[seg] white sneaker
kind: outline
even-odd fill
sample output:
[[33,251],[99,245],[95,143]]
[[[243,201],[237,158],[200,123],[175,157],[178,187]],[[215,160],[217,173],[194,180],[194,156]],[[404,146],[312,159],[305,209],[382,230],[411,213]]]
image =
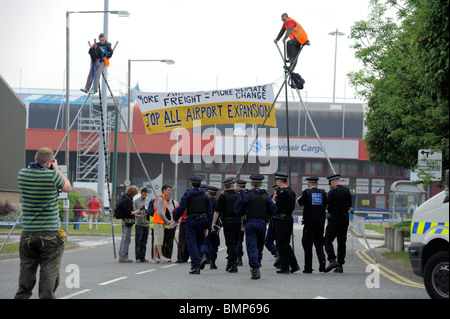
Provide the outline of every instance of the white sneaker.
[[160,263],[160,259],[155,259],[157,260],[153,259],[152,258],[151,263]]
[[161,263],[166,263],[172,261],[168,258],[164,257],[161,258]]

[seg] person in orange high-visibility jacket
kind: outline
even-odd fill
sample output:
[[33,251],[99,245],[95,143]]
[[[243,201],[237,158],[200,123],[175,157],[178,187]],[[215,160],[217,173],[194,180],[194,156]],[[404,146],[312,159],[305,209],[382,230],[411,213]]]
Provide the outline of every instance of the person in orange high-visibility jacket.
[[170,185],[162,185],[162,194],[157,197],[154,202],[154,209],[155,211],[153,217],[153,235],[154,239],[153,243],[154,247],[153,252],[153,262],[167,262],[168,258],[164,257],[162,253],[162,248],[164,237],[164,226],[172,223],[166,218],[165,214],[167,206],[167,198],[171,197],[171,193],[172,189]]
[[300,49],[303,45],[309,44],[307,33],[299,23],[293,19],[289,17],[287,13],[283,13],[281,19],[282,17],[283,24],[281,29],[277,37],[274,41],[274,44],[278,42],[285,33],[283,44],[289,36],[290,39],[287,43],[287,50],[288,62],[293,62],[295,59]]

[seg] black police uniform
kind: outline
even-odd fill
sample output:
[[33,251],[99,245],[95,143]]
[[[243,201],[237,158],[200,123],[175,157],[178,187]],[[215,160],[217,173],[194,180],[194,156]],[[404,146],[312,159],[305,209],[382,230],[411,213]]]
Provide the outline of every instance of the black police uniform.
[[[244,253],[243,246],[245,233],[242,222],[241,223],[241,229],[239,235],[239,239],[237,243],[236,249],[237,257],[237,265],[239,266],[243,266],[242,257]],[[246,181],[242,179],[236,179],[236,184],[238,187],[237,193],[241,196],[246,190],[245,191],[247,181]]]
[[[264,241],[266,230],[266,224],[268,219],[275,214],[277,209],[267,193],[264,189],[253,188],[253,189],[245,192],[235,203],[235,211],[238,216],[243,215],[245,220],[244,224],[245,228],[246,245],[249,262],[251,269],[251,279],[260,279],[260,273],[259,268],[261,267],[262,253],[264,245]],[[262,175],[256,174],[249,177],[254,182],[261,182],[264,178]]]
[[189,178],[192,182],[193,188],[185,192],[178,207],[174,211],[174,219],[178,220],[187,208],[186,227],[186,235],[189,254],[191,258],[191,274],[200,274],[200,266],[201,260],[200,256],[201,252],[201,246],[204,240],[204,233],[206,229],[209,229],[212,221],[212,204],[204,190],[198,188],[200,185],[202,178],[195,175]]
[[[220,214],[220,219],[222,220],[224,231],[225,242],[227,249],[227,260],[226,271],[233,273],[238,273],[237,262],[237,253],[236,249],[239,239],[241,228],[241,221],[234,211],[234,205],[241,195],[232,188],[223,191],[220,195],[218,199],[216,211]],[[235,183],[234,178],[231,177],[224,180],[223,183],[226,188]]]
[[[293,250],[290,244],[290,241],[293,230],[293,220],[292,213],[295,207],[296,193],[289,187],[286,187],[277,189],[276,203],[277,211],[276,215],[272,218],[275,228],[276,240],[278,252],[280,258],[279,263],[279,269],[276,273],[286,274],[297,271],[300,269]],[[276,179],[287,179],[288,175],[278,173],[274,175]]]
[[[314,186],[303,191],[302,195],[297,201],[300,206],[304,206],[303,211],[303,217],[302,222],[304,226],[303,229],[302,245],[304,250],[305,260],[304,273],[313,273],[312,264],[313,252],[312,247],[315,246],[316,252],[319,262],[319,271],[323,272],[325,269],[326,260],[324,250],[324,229],[326,216],[327,196],[325,191]],[[309,182],[317,183],[319,178],[315,177],[311,177],[306,179]]]
[[[220,246],[220,238],[219,233],[221,225],[220,218],[215,225],[219,226],[215,229],[211,228],[208,234],[205,238],[202,245],[201,250],[202,255],[201,260],[200,269],[203,269],[206,263],[210,263],[210,269],[217,269],[215,262],[217,258],[218,247]],[[217,199],[215,197],[218,188],[213,186],[206,185],[206,189],[208,192],[209,201],[210,199],[212,206],[212,213],[216,210],[217,203]]]
[[[265,246],[271,253],[275,258],[274,268],[275,267],[279,268],[278,267],[279,263],[279,258],[278,249],[276,245],[276,235],[274,225],[273,217],[269,220],[269,225],[267,230],[266,237],[264,243]],[[276,192],[279,188],[276,184],[275,186],[274,184],[273,189]],[[273,199],[274,194],[273,194],[269,196]]]
[[[352,197],[349,189],[341,185],[337,185],[328,192],[328,211],[329,215],[328,220],[328,224],[326,228],[325,239],[325,249],[329,263],[329,264],[325,270],[325,272],[331,271],[332,269],[337,268],[334,272],[342,272],[342,266],[345,262],[347,231],[349,224],[349,209],[352,205]],[[333,242],[337,238],[337,259],[334,251]],[[326,178],[330,181],[339,178],[339,175],[333,175]]]

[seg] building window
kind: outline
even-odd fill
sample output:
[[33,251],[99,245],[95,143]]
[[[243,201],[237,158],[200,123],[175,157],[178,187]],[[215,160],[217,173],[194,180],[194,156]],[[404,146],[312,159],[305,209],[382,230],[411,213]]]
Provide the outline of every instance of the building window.
[[219,164],[220,166],[220,171],[223,172],[228,172],[230,168],[230,163],[223,162]]
[[311,169],[311,174],[315,175],[319,175],[322,174],[323,166],[322,161],[314,161],[316,162],[312,162]]
[[377,164],[377,176],[386,176],[386,170],[387,172],[386,165],[384,164],[379,164],[381,163]]
[[404,169],[401,167],[395,167],[395,171],[394,172],[395,176],[399,177],[403,177],[404,175]]
[[365,166],[365,170],[364,175],[367,176],[374,176],[375,174],[375,165],[372,163],[366,163]]
[[347,175],[357,175],[357,162],[355,161],[351,161],[346,163],[347,165]]
[[[341,174],[340,165],[340,163],[338,162],[333,162],[331,163],[333,167],[336,174]],[[333,174],[333,169],[332,171],[331,166],[329,169],[329,173],[330,175]],[[344,169],[345,171],[345,168]]]

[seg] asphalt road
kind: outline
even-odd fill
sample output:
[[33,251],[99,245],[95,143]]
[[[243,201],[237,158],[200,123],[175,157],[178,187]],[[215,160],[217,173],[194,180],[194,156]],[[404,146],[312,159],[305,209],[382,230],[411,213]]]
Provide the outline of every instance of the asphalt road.
[[[421,281],[397,270],[377,259],[379,263],[375,265],[361,238],[349,237],[347,243],[347,260],[342,274],[332,273],[319,273],[316,255],[313,261],[316,271],[311,274],[305,274],[300,271],[290,275],[277,274],[273,265],[274,259],[268,251],[264,248],[260,280],[251,280],[246,253],[243,258],[244,264],[235,275],[225,271],[226,259],[225,242],[222,235],[217,261],[218,269],[212,271],[207,264],[200,275],[188,275],[190,264],[166,263],[157,264],[149,263],[118,264],[118,258],[114,259],[111,237],[103,236],[79,236],[70,238],[78,247],[66,249],[62,261],[60,283],[56,295],[60,299],[175,299],[179,300],[190,299],[212,299],[229,300],[235,302],[245,302],[249,299],[258,300],[263,304],[273,299],[429,299]],[[0,299],[11,299],[16,291],[19,271],[19,261],[18,257],[0,259]],[[303,268],[303,250],[301,246],[302,226],[295,225],[295,252],[299,265]],[[130,248],[130,257],[134,257],[134,236]],[[370,241],[371,247],[380,246],[380,241]],[[120,236],[116,236],[116,251],[120,244]],[[32,297],[37,298],[37,286]],[[215,311],[225,311],[224,307]]]

